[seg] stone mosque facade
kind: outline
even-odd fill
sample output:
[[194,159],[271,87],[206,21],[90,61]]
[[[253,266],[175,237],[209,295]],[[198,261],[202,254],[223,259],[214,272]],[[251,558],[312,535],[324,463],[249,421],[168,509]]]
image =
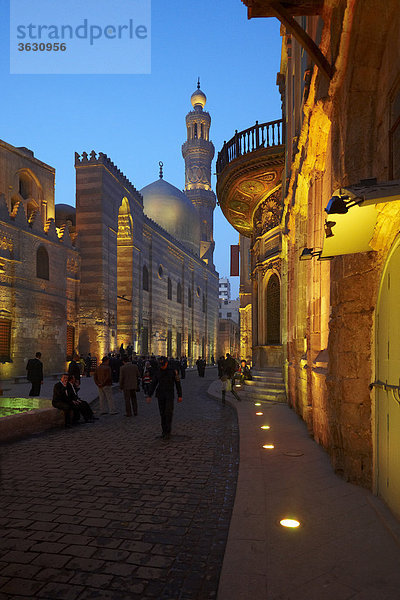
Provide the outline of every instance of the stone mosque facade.
[[218,312],[218,276],[213,263],[213,215],[215,196],[211,189],[211,164],[215,149],[209,138],[211,117],[204,109],[206,98],[199,85],[191,97],[193,109],[186,117],[187,138],[182,148],[185,165],[185,193],[164,180],[161,162],[159,179],[138,191],[105,153],[75,154],[76,184],[76,206],[54,203],[55,170],[35,157],[32,151],[0,141],[0,359],[3,379],[25,374],[26,360],[41,350],[46,374],[62,371],[74,352],[100,357],[131,343],[136,353],[175,356],[186,355],[192,364],[200,355],[209,361],[216,352]]

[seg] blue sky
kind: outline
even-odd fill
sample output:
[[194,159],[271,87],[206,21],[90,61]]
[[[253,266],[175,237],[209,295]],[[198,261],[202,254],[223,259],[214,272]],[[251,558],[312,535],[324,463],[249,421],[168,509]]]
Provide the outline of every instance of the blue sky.
[[[212,117],[211,136],[217,155],[224,142],[232,137],[236,129],[240,131],[254,124],[280,118],[280,98],[276,83],[280,62],[280,23],[275,19],[247,19],[247,10],[241,0],[152,0],[151,23],[152,54],[151,75],[10,75],[9,54],[9,0],[0,0],[1,14],[1,44],[0,61],[2,110],[0,114],[0,138],[15,146],[25,146],[33,150],[37,158],[56,168],[56,203],[75,204],[74,152],[105,152],[138,189],[158,178],[160,160],[164,161],[164,179],[182,190],[184,186],[184,163],[180,148],[186,138],[185,116],[191,108],[190,99],[200,75],[201,87],[207,96],[206,108]],[[238,236],[217,207],[215,213],[216,267],[221,276],[229,275],[229,245],[237,242]],[[232,278],[233,297],[238,294],[238,278]]]

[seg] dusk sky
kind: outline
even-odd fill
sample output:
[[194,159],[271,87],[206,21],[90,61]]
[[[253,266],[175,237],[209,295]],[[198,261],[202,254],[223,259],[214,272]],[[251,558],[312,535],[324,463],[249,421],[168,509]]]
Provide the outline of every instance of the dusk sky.
[[[280,64],[280,23],[275,19],[247,19],[247,9],[240,0],[205,0],[201,2],[177,0],[152,0],[151,15],[151,75],[10,75],[9,52],[9,0],[0,0],[2,50],[0,54],[2,104],[0,138],[13,145],[27,147],[34,151],[36,157],[56,168],[56,203],[75,204],[74,152],[105,152],[138,190],[158,178],[160,160],[164,162],[164,179],[180,189],[184,189],[184,163],[180,148],[186,138],[185,114],[191,109],[190,98],[200,76],[201,88],[207,97],[206,108],[212,117],[211,138],[215,147],[215,159],[224,142],[232,137],[236,129],[240,131],[253,125],[257,119],[260,123],[280,118],[280,97],[276,84],[276,77]],[[229,245],[238,242],[238,235],[225,219],[217,206],[215,213],[214,237],[216,242],[215,265],[221,276],[229,275]],[[238,278],[232,278],[232,296],[238,296]],[[217,180],[213,175],[213,191]]]

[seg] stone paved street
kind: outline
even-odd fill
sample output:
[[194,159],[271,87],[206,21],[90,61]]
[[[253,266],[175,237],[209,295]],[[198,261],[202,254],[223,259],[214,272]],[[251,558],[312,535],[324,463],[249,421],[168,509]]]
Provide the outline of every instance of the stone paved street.
[[236,412],[229,406],[224,407],[207,396],[207,389],[216,375],[216,369],[208,369],[204,380],[191,371],[183,382],[184,402],[175,407],[172,439],[168,441],[161,440],[157,400],[145,405],[143,393],[139,393],[139,415],[130,419],[124,416],[122,394],[114,393],[120,414],[104,416],[93,424],[80,425],[70,430],[56,430],[3,446],[1,452],[0,522],[2,527],[0,554],[0,600],[25,598],[79,600],[125,600],[210,599],[216,596],[235,492],[238,463],[238,432]]

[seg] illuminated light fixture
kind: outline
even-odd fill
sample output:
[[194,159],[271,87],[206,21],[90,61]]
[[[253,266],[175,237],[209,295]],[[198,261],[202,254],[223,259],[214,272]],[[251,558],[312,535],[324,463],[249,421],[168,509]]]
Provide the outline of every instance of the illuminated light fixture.
[[329,238],[334,236],[334,234],[332,231],[333,226],[337,224],[336,223],[335,221],[325,221],[324,227],[326,238]]
[[304,261],[309,260],[316,256],[320,257],[322,250],[315,250],[312,248],[305,247],[307,248],[304,248],[299,258],[300,261]]
[[300,526],[300,522],[294,519],[285,518],[285,519],[280,520],[280,525],[287,528],[296,528]]
[[362,197],[356,197],[352,198],[348,195],[333,195],[329,201],[325,211],[328,215],[335,214],[346,214],[351,207],[362,204],[366,198]]
[[259,402],[257,402],[253,405],[257,406],[261,406],[261,403]]
[[276,447],[272,444],[264,444],[263,447],[265,449],[273,449]]
[[263,414],[263,412],[256,412],[256,416],[262,416]]
[[262,427],[261,425],[261,429],[265,430],[269,430],[270,428],[271,427],[267,425],[263,425]]

